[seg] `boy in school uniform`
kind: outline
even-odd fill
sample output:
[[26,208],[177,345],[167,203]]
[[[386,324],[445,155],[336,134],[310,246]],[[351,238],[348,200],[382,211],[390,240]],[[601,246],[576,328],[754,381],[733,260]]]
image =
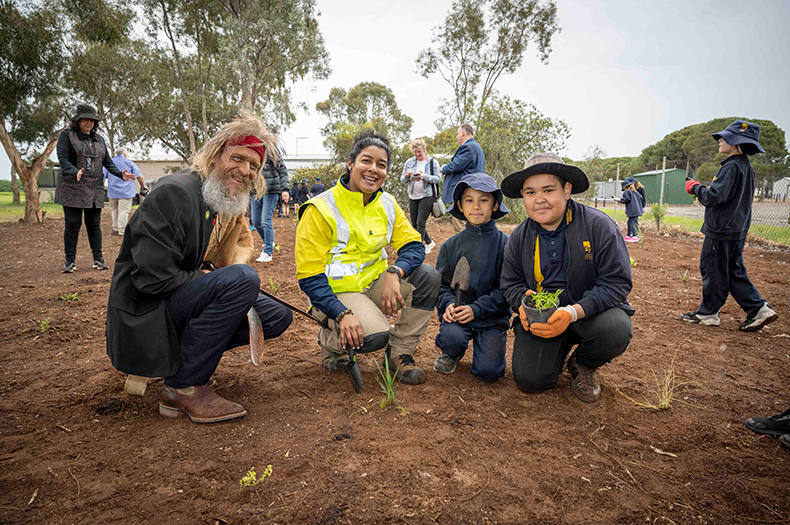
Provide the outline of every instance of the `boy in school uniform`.
[[759,143],[760,125],[737,119],[723,131],[711,135],[719,144],[719,152],[727,155],[709,188],[694,180],[687,180],[685,186],[688,193],[694,195],[705,208],[704,222],[701,231],[705,236],[700,258],[703,297],[701,303],[695,311],[681,315],[681,319],[688,322],[719,327],[720,321],[718,313],[730,293],[747,315],[746,320],[740,324],[739,329],[746,332],[754,332],[779,318],[749,279],[742,256],[745,242],[751,221],[752,202],[755,188],[755,174],[747,156],[766,151]]
[[[437,309],[440,319],[440,330],[435,340],[437,348],[441,351],[434,364],[434,371],[451,375],[466,352],[469,340],[473,341],[473,358],[471,373],[483,382],[494,382],[505,374],[507,333],[511,313],[509,305],[499,288],[504,252],[508,236],[497,228],[495,221],[510,212],[502,201],[502,193],[493,178],[482,173],[464,175],[453,190],[453,204],[449,212],[455,218],[467,221],[464,230],[447,240],[440,248],[436,268],[442,277],[441,291],[437,303]],[[450,287],[460,257],[465,257],[470,264],[470,278],[467,291],[463,293],[461,303],[456,305],[455,291]]]
[[[514,323],[515,338],[512,362],[513,377],[520,389],[527,392],[539,392],[556,385],[566,357],[574,345],[580,345],[568,360],[572,391],[581,401],[593,403],[599,399],[601,389],[596,370],[624,352],[632,338],[631,309],[626,298],[632,287],[630,260],[622,235],[613,220],[599,210],[582,205],[571,199],[571,195],[588,190],[589,182],[584,172],[577,167],[565,164],[557,154],[539,153],[529,158],[523,170],[508,175],[501,184],[505,197],[522,198],[528,218],[512,232],[505,250],[501,279],[501,289],[512,308],[519,313],[519,322]],[[544,290],[550,292],[560,291],[560,308],[544,323],[530,324],[521,303],[524,296]]]

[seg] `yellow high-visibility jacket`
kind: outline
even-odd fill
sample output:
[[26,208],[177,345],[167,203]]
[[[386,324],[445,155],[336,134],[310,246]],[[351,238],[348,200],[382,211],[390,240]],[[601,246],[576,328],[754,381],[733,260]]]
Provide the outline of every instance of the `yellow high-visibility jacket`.
[[384,192],[376,193],[368,204],[364,205],[362,192],[351,192],[340,183],[303,204],[299,210],[300,221],[297,229],[296,242],[297,279],[302,279],[325,273],[334,293],[359,292],[368,287],[388,266],[385,247],[388,243],[397,251],[407,243],[421,240],[420,234],[411,226],[404,213],[392,196]]

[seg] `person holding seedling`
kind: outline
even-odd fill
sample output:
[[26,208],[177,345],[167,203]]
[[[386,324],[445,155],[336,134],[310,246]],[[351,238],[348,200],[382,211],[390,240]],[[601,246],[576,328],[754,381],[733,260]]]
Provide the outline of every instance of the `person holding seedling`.
[[685,186],[688,193],[694,195],[705,208],[704,222],[701,231],[705,236],[700,257],[700,270],[702,278],[702,301],[695,311],[680,315],[683,321],[717,327],[720,323],[719,312],[730,293],[748,316],[740,325],[739,331],[754,332],[779,318],[749,279],[742,255],[751,220],[752,203],[755,189],[755,173],[747,156],[765,152],[759,141],[761,126],[750,122],[736,120],[724,130],[711,136],[719,143],[718,152],[727,155],[709,188],[694,179],[686,180]]
[[[425,374],[415,363],[413,356],[421,336],[425,333],[439,293],[440,277],[433,267],[424,264],[425,248],[420,235],[411,225],[393,197],[382,190],[391,162],[391,149],[388,139],[367,129],[356,136],[347,162],[347,170],[336,186],[306,202],[299,208],[295,255],[300,289],[310,298],[312,312],[325,326],[319,329],[318,342],[322,350],[323,366],[330,371],[345,370],[350,362],[348,347],[362,354],[385,348],[390,369],[396,369],[396,376],[402,383],[419,384],[425,381]],[[387,244],[397,252],[397,262],[388,265]]]
[[[539,153],[529,158],[523,170],[508,175],[502,182],[502,192],[508,198],[522,198],[528,218],[512,232],[504,253],[501,281],[501,289],[510,306],[519,313],[519,322],[514,323],[515,338],[512,362],[514,378],[520,389],[527,392],[539,392],[556,385],[566,357],[575,344],[579,346],[568,360],[572,391],[581,401],[594,402],[599,399],[601,388],[596,370],[624,352],[632,338],[631,309],[626,299],[632,287],[629,255],[617,225],[603,212],[575,202],[570,195],[588,190],[589,182],[582,169],[564,163],[557,154]],[[544,322],[529,322],[523,299],[546,291],[557,297],[559,308]],[[550,299],[543,295],[538,302]]]
[[[434,362],[434,371],[445,374],[452,374],[465,354],[470,338],[473,342],[474,353],[471,373],[483,382],[493,382],[505,375],[507,332],[511,312],[509,305],[499,288],[504,252],[508,236],[497,229],[495,221],[510,212],[502,201],[503,197],[493,178],[482,173],[464,175],[453,190],[453,204],[449,211],[455,218],[467,221],[464,230],[447,240],[440,248],[436,268],[442,277],[441,293],[437,302],[437,310],[441,323],[435,342],[441,353]],[[466,284],[453,286],[461,259],[467,263]],[[465,287],[465,291],[459,294],[458,286]]]

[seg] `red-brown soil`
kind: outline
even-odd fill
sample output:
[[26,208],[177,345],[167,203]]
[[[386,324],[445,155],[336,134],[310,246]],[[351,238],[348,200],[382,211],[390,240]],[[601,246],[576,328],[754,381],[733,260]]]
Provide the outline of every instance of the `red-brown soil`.
[[[346,375],[326,372],[321,366],[314,324],[298,316],[284,336],[267,342],[262,367],[252,367],[246,346],[226,353],[215,375],[219,393],[246,406],[247,418],[210,426],[161,417],[156,408],[162,381],[152,380],[143,398],[123,394],[124,376],[113,369],[105,353],[105,311],[111,273],[91,270],[87,238],[83,229],[75,274],[61,274],[63,220],[48,220],[42,225],[0,223],[0,286],[2,335],[0,345],[0,523],[374,524],[378,523],[437,524],[680,524],[787,523],[790,518],[790,454],[774,438],[753,434],[742,425],[746,417],[779,413],[790,405],[790,282],[790,255],[749,244],[745,257],[751,278],[782,317],[759,333],[746,335],[736,329],[744,314],[731,299],[723,309],[721,328],[700,327],[679,322],[678,315],[694,309],[701,297],[698,263],[700,238],[646,232],[642,243],[628,245],[637,262],[630,302],[636,309],[633,341],[624,355],[600,371],[604,386],[600,402],[588,406],[571,395],[567,371],[556,388],[534,396],[519,392],[510,372],[496,384],[482,384],[469,374],[471,351],[451,377],[432,372],[438,323],[434,316],[415,358],[427,371],[428,383],[397,388],[398,409],[380,410],[374,355],[360,356],[365,390],[356,396]],[[271,264],[256,264],[263,284],[287,300],[305,306],[294,276],[294,222],[275,218],[277,240],[282,249]],[[656,389],[655,377],[673,364],[679,383],[670,411],[640,410],[619,392],[642,401]],[[259,473],[272,464],[273,475],[253,488],[240,489],[239,480],[253,467]],[[111,236],[108,212],[104,213],[105,259],[112,265],[122,240]],[[449,222],[431,222],[429,231],[439,242],[452,235]],[[65,294],[79,294],[80,301],[61,301]],[[438,249],[427,258],[435,264]]]

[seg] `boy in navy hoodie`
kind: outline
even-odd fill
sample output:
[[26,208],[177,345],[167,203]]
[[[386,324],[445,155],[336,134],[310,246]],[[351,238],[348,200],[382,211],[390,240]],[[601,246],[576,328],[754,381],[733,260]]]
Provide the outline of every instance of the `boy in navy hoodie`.
[[[511,314],[509,306],[499,288],[504,252],[508,237],[497,229],[495,221],[509,212],[502,201],[502,193],[493,178],[482,173],[464,175],[453,190],[453,205],[449,211],[455,218],[467,221],[465,229],[447,240],[440,248],[436,268],[442,277],[441,293],[436,304],[441,323],[435,344],[441,352],[434,364],[434,371],[445,374],[452,374],[465,353],[469,340],[473,340],[474,352],[471,373],[483,382],[493,382],[505,375],[506,334]],[[457,304],[451,284],[460,257],[466,257],[470,266],[470,278],[467,291],[462,295],[461,304]]]
[[704,222],[701,231],[705,236],[700,259],[703,298],[701,303],[694,312],[683,314],[680,319],[688,322],[719,327],[720,321],[718,313],[730,293],[748,316],[740,325],[739,330],[752,333],[779,318],[770,307],[749,279],[742,256],[745,242],[751,221],[752,202],[755,189],[755,174],[747,156],[766,151],[759,143],[760,125],[738,119],[723,131],[711,135],[719,144],[719,152],[728,155],[708,188],[695,180],[686,180],[686,191],[695,196],[705,208]]
[[[553,387],[562,371],[565,358],[574,346],[579,346],[568,360],[572,392],[584,402],[596,402],[602,390],[595,370],[624,352],[632,337],[631,310],[626,298],[632,287],[630,260],[622,235],[614,221],[601,211],[575,202],[570,196],[589,189],[589,181],[582,169],[564,163],[557,154],[539,153],[529,158],[524,169],[509,175],[502,182],[503,195],[512,198],[522,198],[528,218],[512,231],[505,251],[501,277],[501,289],[513,309],[519,311],[520,322],[516,322],[512,364],[514,379],[521,390],[528,392],[538,392]],[[529,323],[521,303],[524,296],[543,291],[552,292],[560,290],[560,308],[544,323]]]

